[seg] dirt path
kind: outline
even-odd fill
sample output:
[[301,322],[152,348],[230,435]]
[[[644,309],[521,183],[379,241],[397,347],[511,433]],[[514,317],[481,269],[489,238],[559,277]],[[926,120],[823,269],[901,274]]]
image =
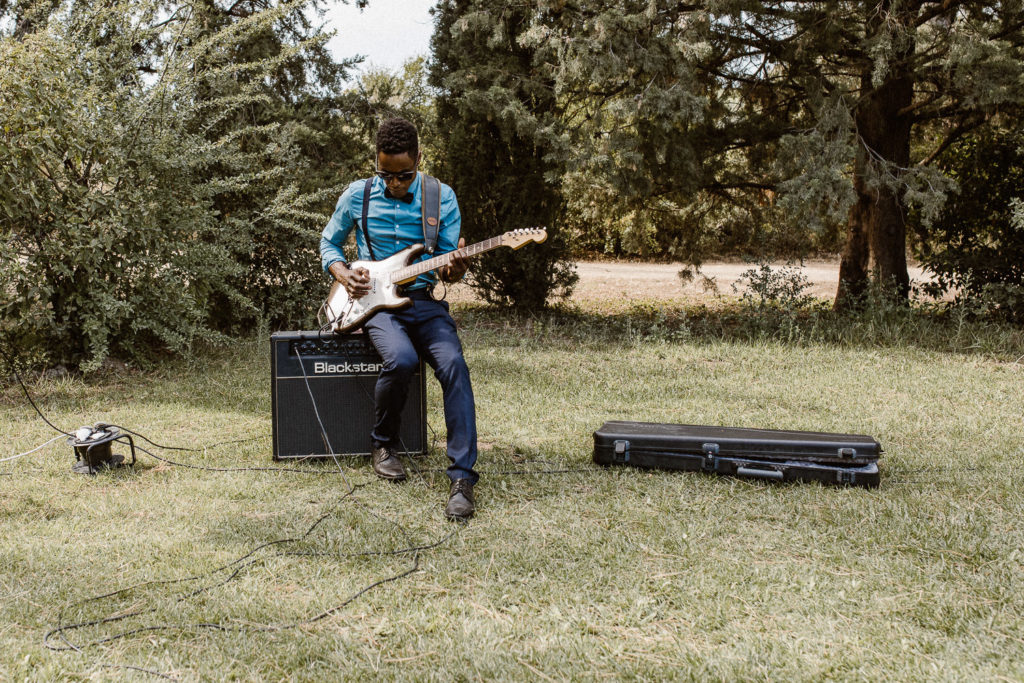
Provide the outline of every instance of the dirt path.
[[[722,295],[737,296],[731,286],[738,282],[743,272],[757,267],[753,264],[718,262],[705,264],[696,278],[684,284],[677,275],[684,266],[678,263],[671,264],[603,261],[599,262],[577,262],[580,280],[572,296],[573,300],[605,299],[612,296],[621,299],[686,299],[697,300],[713,295],[714,289],[706,290],[702,275],[712,280]],[[834,298],[838,284],[839,259],[825,260],[808,260],[798,267],[800,273],[811,282],[807,293],[820,298]],[[472,292],[462,284],[453,290],[451,299],[472,299]],[[911,281],[923,282],[929,279],[920,267],[910,267]],[[784,268],[786,263],[772,263],[773,267]]]

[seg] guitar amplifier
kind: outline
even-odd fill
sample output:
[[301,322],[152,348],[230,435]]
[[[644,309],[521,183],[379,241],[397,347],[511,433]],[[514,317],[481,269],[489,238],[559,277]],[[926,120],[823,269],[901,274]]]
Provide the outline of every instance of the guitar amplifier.
[[[370,435],[374,422],[374,389],[382,361],[366,334],[321,334],[316,331],[284,331],[271,334],[273,456],[275,460],[290,458],[330,457],[332,450],[335,455],[370,455]],[[402,417],[401,440],[395,447],[400,451],[415,455],[424,454],[427,449],[426,399],[424,365],[422,360],[412,380]]]

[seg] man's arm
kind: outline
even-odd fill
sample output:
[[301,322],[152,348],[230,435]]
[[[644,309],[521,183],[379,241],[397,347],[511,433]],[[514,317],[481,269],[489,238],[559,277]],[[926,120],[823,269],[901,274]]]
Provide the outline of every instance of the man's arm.
[[334,213],[322,233],[320,248],[323,269],[345,287],[351,297],[360,298],[370,291],[368,272],[363,268],[351,269],[345,260],[342,248],[352,229],[354,221],[351,208],[359,183],[353,183],[342,195],[337,204]]
[[343,193],[337,202],[335,210],[323,231],[320,243],[321,260],[324,271],[333,274],[331,270],[332,263],[340,262],[346,264],[343,247],[352,229],[354,218],[351,212],[351,207],[357,184],[353,182]]

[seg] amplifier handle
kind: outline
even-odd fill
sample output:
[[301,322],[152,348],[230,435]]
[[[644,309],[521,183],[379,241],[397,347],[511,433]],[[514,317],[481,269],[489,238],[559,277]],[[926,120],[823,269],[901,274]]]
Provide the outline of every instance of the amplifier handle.
[[757,478],[780,480],[784,478],[783,471],[744,467],[740,467],[736,469],[736,475]]

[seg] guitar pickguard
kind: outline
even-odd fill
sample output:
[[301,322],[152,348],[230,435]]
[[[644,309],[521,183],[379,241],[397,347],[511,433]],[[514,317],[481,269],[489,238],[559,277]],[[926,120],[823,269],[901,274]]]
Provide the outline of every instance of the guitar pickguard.
[[398,308],[408,304],[410,299],[397,295],[397,285],[391,282],[390,277],[392,273],[406,266],[423,249],[422,245],[414,245],[381,261],[356,261],[350,264],[351,269],[365,268],[369,273],[371,291],[356,299],[351,298],[343,286],[338,281],[334,283],[324,307],[333,332],[340,333],[349,332],[360,326],[375,313],[380,310]]

